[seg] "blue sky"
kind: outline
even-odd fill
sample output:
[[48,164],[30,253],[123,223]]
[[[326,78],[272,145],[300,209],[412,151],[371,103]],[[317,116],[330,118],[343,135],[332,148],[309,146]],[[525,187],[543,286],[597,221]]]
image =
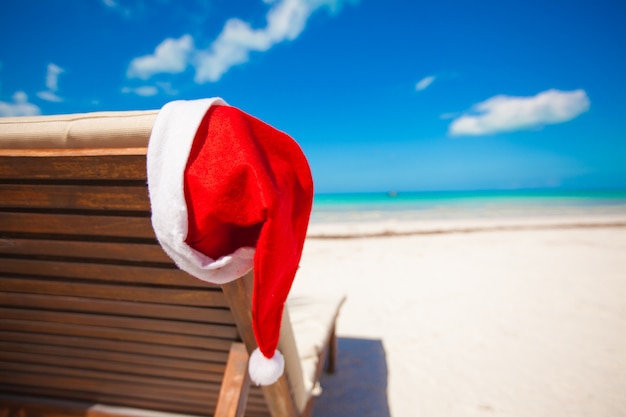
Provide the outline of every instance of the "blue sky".
[[454,190],[538,188],[626,188],[626,2],[619,0],[520,1],[280,0],[22,0],[1,2],[0,13],[0,116],[161,108],[167,101],[217,96],[290,134],[299,142],[310,160],[318,192]]

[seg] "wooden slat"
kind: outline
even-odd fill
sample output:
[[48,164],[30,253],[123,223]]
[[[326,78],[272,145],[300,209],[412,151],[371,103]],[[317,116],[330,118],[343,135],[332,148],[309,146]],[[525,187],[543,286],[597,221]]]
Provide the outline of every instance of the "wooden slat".
[[246,416],[261,416],[268,417],[270,416],[270,412],[266,403],[261,388],[251,384],[250,388],[246,410]]
[[163,318],[201,323],[211,323],[233,325],[234,323],[232,315],[228,309],[218,308],[203,308],[197,307],[131,302],[115,300],[103,300],[79,297],[52,296],[48,295],[0,292],[0,305],[8,307],[16,307],[36,309],[105,314],[114,315],[124,315],[136,317]]
[[[107,369],[93,370],[63,366],[61,364],[23,363],[8,361],[0,361],[0,372],[28,375],[57,375],[65,377],[71,377],[83,380],[89,383],[99,384],[103,386],[110,386],[109,393],[123,393],[122,388],[116,385],[132,384],[153,390],[171,390],[171,395],[189,395],[189,399],[197,398],[204,395],[204,390],[209,386],[219,386],[219,381],[196,381],[172,378],[163,379],[155,377],[113,372]],[[8,378],[1,382],[9,382]],[[29,385],[37,385],[32,383]]]
[[143,217],[110,216],[96,215],[77,215],[42,213],[26,213],[0,212],[0,233],[22,233],[71,236],[94,237],[97,241],[103,238],[148,239],[153,241],[155,237],[150,220],[147,216]]
[[75,180],[146,180],[145,147],[135,149],[78,150],[40,151],[22,151],[20,156],[20,152],[15,150],[0,150],[0,179],[9,180],[34,179]]
[[159,268],[131,265],[117,265],[63,261],[27,259],[6,259],[0,258],[0,273],[8,275],[25,275],[35,277],[60,278],[100,281],[110,283],[144,284],[195,288],[204,289],[217,288],[214,285],[201,281],[178,269],[171,267]]
[[[66,393],[58,388],[52,395],[57,397],[56,399],[50,398],[34,397],[26,395],[3,394],[3,388],[7,388],[0,385],[0,415],[5,416],[36,417],[126,417],[132,416],[139,417],[189,417],[206,416],[207,412],[192,414],[169,413],[162,410],[156,411],[149,409],[146,404],[135,405],[144,409],[112,406],[99,403],[94,405],[93,399],[89,401],[58,399],[59,398],[66,398]],[[103,397],[100,401],[107,401]]]
[[[208,399],[216,394],[209,394],[218,390],[220,385],[207,383],[193,389],[194,385],[188,382],[181,382],[167,386],[153,384],[144,378],[132,378],[128,380],[105,380],[89,377],[90,373],[77,371],[72,373],[70,369],[60,369],[48,368],[41,365],[38,366],[48,373],[21,373],[17,366],[9,364],[2,364],[5,368],[0,368],[0,384],[11,384],[17,386],[27,386],[40,388],[44,396],[47,387],[60,387],[69,392],[74,391],[90,393],[94,399],[104,395],[118,398],[121,403],[126,397],[140,398],[145,400],[160,401],[164,400],[185,403],[206,404]],[[152,382],[157,382],[158,378],[153,378]]]
[[269,412],[261,387],[253,384],[250,387],[247,410],[249,411],[252,409],[259,410],[263,410],[267,415]]
[[64,296],[142,302],[161,304],[184,305],[200,307],[226,307],[226,303],[222,294],[218,291],[183,289],[168,289],[137,286],[126,286],[64,281],[53,281],[34,279],[6,278],[0,279],[0,291],[34,294],[46,294]]
[[228,326],[212,324],[183,322],[164,319],[149,319],[133,317],[61,312],[57,311],[42,311],[18,308],[9,308],[0,306],[0,316],[4,319],[34,321],[71,324],[83,325],[97,327],[107,327],[123,329],[129,329],[206,337],[235,338],[237,333],[234,326]]
[[260,387],[252,384],[250,387],[249,395],[248,400],[248,405],[258,405],[265,406],[266,408],[265,400],[262,391]]
[[149,212],[150,204],[145,183],[132,186],[74,185],[22,184],[0,184],[0,208],[58,209],[85,210],[113,210]]
[[230,338],[204,337],[123,329],[111,328],[96,328],[86,325],[79,325],[44,322],[35,322],[0,318],[0,330],[12,332],[38,333],[110,340],[136,342],[147,344],[156,344],[166,346],[186,347],[199,349],[228,350],[235,337]]
[[167,358],[183,358],[191,360],[217,362],[226,362],[228,347],[220,350],[200,349],[186,347],[170,346],[143,343],[120,340],[112,340],[87,338],[71,335],[48,334],[27,333],[19,331],[4,331],[0,328],[0,340],[10,340],[16,343],[27,343],[36,344],[44,346],[54,346],[63,347],[67,346],[87,349],[136,354],[142,354],[148,356],[155,356]]
[[203,377],[198,377],[194,375],[203,375],[209,373],[223,373],[226,366],[222,363],[217,363],[206,360],[200,361],[184,357],[178,358],[154,356],[150,355],[83,348],[72,346],[64,346],[44,345],[29,343],[21,343],[0,340],[0,356],[5,357],[5,353],[18,353],[33,356],[47,357],[51,360],[58,360],[58,358],[79,358],[83,360],[91,360],[106,364],[119,364],[124,366],[139,367],[147,374],[151,370],[158,372],[173,372],[173,376],[183,372],[190,379],[203,379]]
[[60,416],[69,417],[86,417],[91,404],[74,402],[56,399],[44,399],[37,397],[33,397],[22,395],[9,394],[11,387],[4,386],[0,386],[0,415],[4,416],[37,417],[56,417]]
[[0,349],[0,363],[4,362],[28,364],[38,364],[66,368],[83,369],[95,372],[99,372],[103,375],[107,374],[125,374],[143,376],[157,379],[161,381],[166,381],[170,379],[186,380],[204,383],[220,383],[224,371],[224,367],[220,366],[208,372],[202,372],[197,370],[179,369],[150,365],[130,364],[126,362],[122,362],[108,361],[101,358],[86,358],[79,356],[63,356],[53,355],[48,352],[36,354],[21,352],[5,351]]
[[30,258],[46,256],[66,257],[70,255],[75,258],[99,259],[108,260],[121,260],[135,262],[173,263],[170,259],[156,242],[150,244],[136,243],[121,243],[56,240],[9,238],[0,238],[0,254],[30,256]]
[[[16,415],[20,417],[127,417],[131,416],[140,417],[210,417],[206,410],[214,408],[215,400],[212,395],[208,395],[205,402],[201,404],[178,402],[177,398],[163,397],[159,399],[145,399],[128,396],[124,397],[77,391],[69,391],[57,386],[41,388],[37,387],[19,386],[0,384],[0,412],[12,406],[14,410],[18,410],[16,414],[7,414],[11,416]],[[43,399],[49,400],[51,398],[64,400],[42,406],[36,406]],[[75,408],[72,403],[78,401],[84,403],[82,409]],[[27,398],[23,401],[19,401],[18,397],[37,395],[36,399]],[[17,398],[13,403],[9,398]]]

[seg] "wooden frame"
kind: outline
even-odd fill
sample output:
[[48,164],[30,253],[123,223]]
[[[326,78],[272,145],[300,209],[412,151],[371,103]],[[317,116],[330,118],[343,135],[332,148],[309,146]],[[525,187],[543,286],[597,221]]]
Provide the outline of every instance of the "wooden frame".
[[[297,416],[311,413],[312,396],[304,410],[298,410],[291,391],[288,372],[276,383],[264,388],[250,387],[247,375],[247,355],[256,347],[251,321],[252,273],[223,287],[203,283],[177,269],[157,244],[150,223],[145,168],[145,148],[106,149],[0,150],[0,394],[0,417],[87,416],[91,417],[216,415],[221,416]],[[335,337],[329,334],[330,354],[329,367],[334,369]],[[295,349],[294,340],[281,340],[281,349]]]

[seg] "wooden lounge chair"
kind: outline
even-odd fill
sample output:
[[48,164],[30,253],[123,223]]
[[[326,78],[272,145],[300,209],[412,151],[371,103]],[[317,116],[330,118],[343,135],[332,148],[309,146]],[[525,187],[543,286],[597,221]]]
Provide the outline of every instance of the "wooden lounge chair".
[[285,354],[286,372],[275,385],[249,388],[246,359],[256,345],[251,326],[250,298],[253,274],[221,287],[204,283],[177,269],[158,244],[151,228],[145,164],[146,144],[157,112],[147,111],[0,119],[0,416],[39,417],[66,416],[154,416],[197,415],[300,416],[310,414],[327,352],[327,366],[332,371],[336,353],[335,322],[343,298],[334,296],[318,299],[302,297],[289,300],[283,322],[279,349]]

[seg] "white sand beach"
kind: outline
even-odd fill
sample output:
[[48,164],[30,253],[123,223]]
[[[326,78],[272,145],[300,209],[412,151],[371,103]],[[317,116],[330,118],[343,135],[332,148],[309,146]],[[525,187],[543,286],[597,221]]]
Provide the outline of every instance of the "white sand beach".
[[337,374],[323,378],[324,395],[316,402],[314,416],[517,416],[521,417],[590,416],[626,416],[626,215],[609,215],[596,217],[512,219],[444,222],[353,224],[312,224],[293,293],[335,290],[348,296],[338,321],[339,361]]

